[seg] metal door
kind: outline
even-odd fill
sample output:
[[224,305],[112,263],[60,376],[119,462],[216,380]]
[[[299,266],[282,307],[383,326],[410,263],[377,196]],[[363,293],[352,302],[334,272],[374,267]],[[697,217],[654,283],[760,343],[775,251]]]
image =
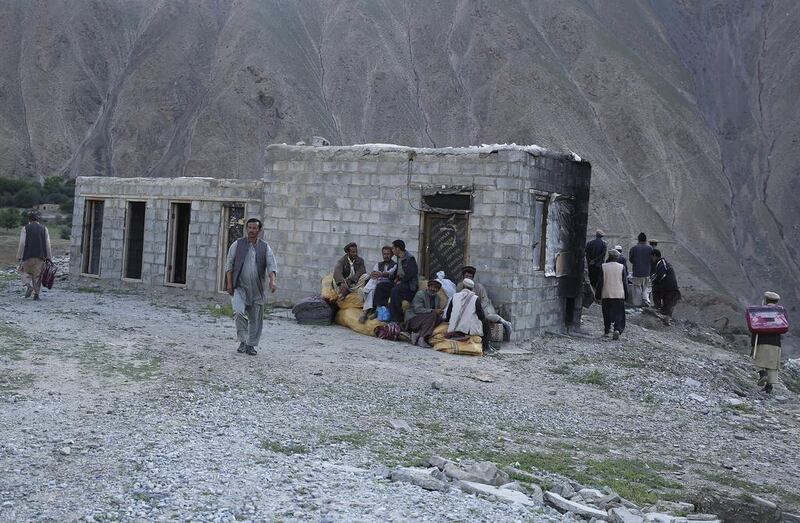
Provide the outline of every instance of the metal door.
[[468,240],[468,220],[466,214],[453,214],[449,215],[425,212],[424,216],[422,260],[422,276],[429,277],[439,271],[444,271],[447,278],[456,281],[460,280],[460,270],[466,263]]

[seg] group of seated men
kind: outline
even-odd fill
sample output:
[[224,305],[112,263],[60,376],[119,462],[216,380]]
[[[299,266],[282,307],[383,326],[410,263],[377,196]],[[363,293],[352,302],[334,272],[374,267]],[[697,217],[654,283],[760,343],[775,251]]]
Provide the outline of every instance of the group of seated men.
[[[358,245],[353,241],[344,247],[345,255],[337,261],[333,271],[333,278],[340,298],[345,298],[349,293],[358,291],[363,294],[363,311],[358,321],[362,323],[377,317],[377,308],[385,306],[390,311],[391,321],[404,326],[404,334],[414,346],[431,347],[427,340],[441,322],[448,322],[448,334],[467,336],[482,336],[484,351],[491,350],[490,323],[502,323],[510,333],[511,324],[497,314],[483,285],[474,281],[476,268],[468,265],[462,269],[462,280],[457,286],[446,278],[442,270],[428,280],[427,289],[419,290],[419,269],[415,257],[406,248],[404,241],[399,239],[382,248],[382,261],[376,263],[368,274],[365,262],[358,254]],[[444,304],[440,292],[443,288],[448,300]],[[404,311],[402,301],[408,301],[411,305]]]

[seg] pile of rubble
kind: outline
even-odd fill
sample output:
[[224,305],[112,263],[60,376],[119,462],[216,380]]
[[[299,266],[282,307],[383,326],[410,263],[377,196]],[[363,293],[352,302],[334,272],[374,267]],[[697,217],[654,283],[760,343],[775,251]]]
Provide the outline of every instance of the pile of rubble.
[[[562,514],[565,520],[618,523],[684,523],[701,522],[720,523],[720,518],[713,514],[696,513],[694,504],[661,500],[652,506],[643,508],[617,494],[607,487],[602,490],[586,487],[570,480],[564,480],[553,483],[551,478],[528,472],[512,467],[499,468],[492,462],[464,460],[458,463],[439,457],[433,457],[428,460],[429,468],[415,467],[399,467],[392,471],[386,470],[385,477],[390,480],[414,484],[426,490],[446,492],[454,488],[464,492],[500,501],[519,504],[537,510],[555,510]],[[549,490],[543,491],[539,484],[553,485]]]

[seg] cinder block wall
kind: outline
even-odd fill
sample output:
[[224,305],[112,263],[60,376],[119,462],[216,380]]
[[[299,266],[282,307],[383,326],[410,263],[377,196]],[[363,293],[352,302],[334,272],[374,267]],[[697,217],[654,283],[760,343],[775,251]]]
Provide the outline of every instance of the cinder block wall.
[[[564,326],[565,300],[563,279],[545,278],[543,271],[535,271],[531,257],[533,241],[533,198],[528,189],[571,195],[582,201],[578,206],[585,214],[588,204],[589,165],[572,162],[565,155],[545,152],[540,156],[517,150],[501,150],[491,153],[450,154],[441,150],[417,149],[409,172],[409,150],[381,150],[364,146],[315,148],[300,146],[273,145],[268,147],[264,178],[264,212],[266,235],[275,250],[280,269],[278,299],[293,302],[319,291],[319,281],[343,254],[342,247],[350,241],[358,242],[360,254],[369,266],[380,258],[380,247],[397,238],[403,239],[414,254],[418,253],[421,224],[421,186],[442,185],[474,185],[473,213],[469,217],[469,243],[466,260],[478,269],[477,280],[484,284],[498,309],[515,324],[515,338],[524,339],[546,330],[561,330]],[[573,242],[579,259],[586,227],[585,216]]]
[[130,282],[132,286],[140,285],[163,286],[165,282],[169,218],[171,202],[191,203],[189,231],[186,289],[207,293],[216,291],[219,266],[218,259],[223,203],[236,201],[246,203],[246,216],[260,216],[262,212],[263,182],[198,178],[155,179],[145,178],[79,177],[77,181],[72,233],[70,271],[73,276],[94,279],[89,276],[81,276],[81,243],[85,202],[87,198],[105,201],[101,245],[100,280],[110,283],[122,282],[125,239],[124,233],[128,201],[146,201],[144,238],[141,282]]

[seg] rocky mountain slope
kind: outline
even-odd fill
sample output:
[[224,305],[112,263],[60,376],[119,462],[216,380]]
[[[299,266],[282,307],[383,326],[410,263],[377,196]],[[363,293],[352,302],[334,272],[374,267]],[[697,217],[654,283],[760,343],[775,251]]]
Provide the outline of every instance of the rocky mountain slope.
[[265,144],[324,134],[332,143],[382,142],[434,146],[504,142],[531,143],[576,152],[593,163],[592,225],[604,226],[612,240],[629,245],[641,229],[656,237],[678,266],[683,283],[752,302],[767,285],[782,292],[792,306],[800,302],[796,249],[800,236],[797,210],[800,106],[794,102],[800,79],[799,42],[800,4],[789,0],[646,1],[542,0],[531,2],[447,1],[265,1],[209,0],[200,2],[128,1],[7,1],[0,7],[0,176],[40,177],[62,173],[70,175],[249,177],[262,171]]

